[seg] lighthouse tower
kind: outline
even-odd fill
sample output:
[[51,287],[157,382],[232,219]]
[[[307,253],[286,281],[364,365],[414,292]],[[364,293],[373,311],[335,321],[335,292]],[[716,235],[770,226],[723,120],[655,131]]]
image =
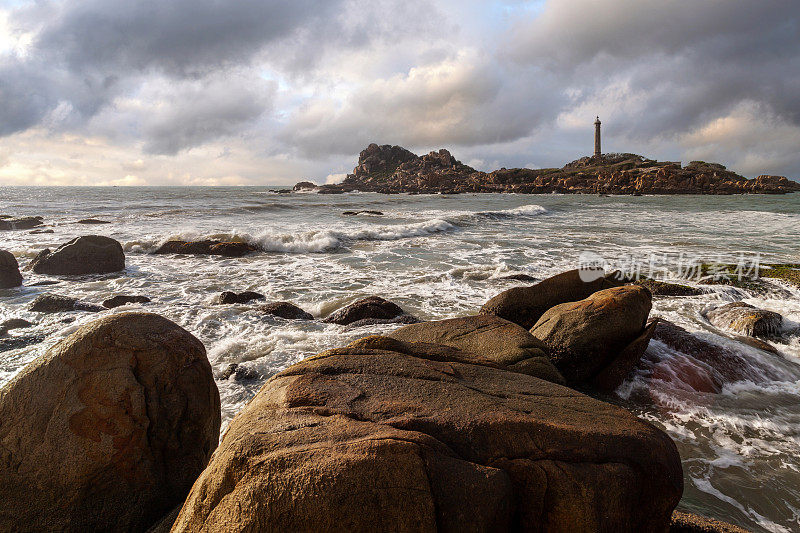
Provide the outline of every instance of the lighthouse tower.
[[595,126],[595,145],[594,156],[598,157],[602,155],[601,146],[601,122],[598,115],[594,124]]

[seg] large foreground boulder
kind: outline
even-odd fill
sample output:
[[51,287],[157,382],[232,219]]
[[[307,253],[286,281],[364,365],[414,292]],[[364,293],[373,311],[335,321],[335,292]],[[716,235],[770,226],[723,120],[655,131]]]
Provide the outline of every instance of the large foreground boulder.
[[501,318],[490,315],[480,315],[409,325],[390,333],[389,337],[408,342],[419,342],[446,345],[494,361],[506,369],[530,375],[556,383],[564,384],[564,379],[547,357],[547,346],[522,327]]
[[110,273],[125,270],[125,256],[121,244],[117,241],[109,237],[94,235],[78,237],[60,246],[54,251],[46,249],[39,253],[26,268],[38,274],[61,275],[78,275]]
[[229,242],[212,240],[194,241],[187,241],[173,240],[165,243],[153,252],[155,254],[177,254],[200,255],[217,255],[227,257],[241,257],[251,253],[257,251],[256,247],[248,243],[240,242]]
[[194,336],[163,317],[144,313],[121,313],[85,325],[34,361],[0,391],[0,531],[143,531],[183,500],[218,443],[220,424],[220,399],[203,346]]
[[675,445],[666,434],[628,412],[552,383],[522,374],[479,365],[438,361],[390,351],[353,348],[328,352],[294,365],[271,379],[232,422],[210,464],[196,482],[171,531],[175,532],[216,531],[338,531],[361,532],[384,531],[667,531],[671,513],[682,493],[681,463]]
[[517,287],[507,290],[492,298],[481,307],[480,314],[495,315],[520,325],[526,329],[530,329],[548,309],[565,302],[572,302],[585,299],[597,291],[622,285],[616,273],[605,275],[602,270],[574,269],[546,279],[535,285],[527,287]]
[[757,308],[744,302],[734,302],[714,308],[703,313],[710,323],[722,329],[727,329],[742,335],[757,337],[774,337],[780,335],[783,317],[778,313]]
[[19,270],[18,262],[12,253],[4,250],[0,250],[0,289],[12,288],[21,286],[23,278]]
[[392,320],[405,314],[404,310],[394,303],[377,296],[371,296],[366,298],[359,300],[343,308],[338,310],[323,320],[325,323],[333,323],[343,325],[348,325],[366,319]]
[[602,290],[581,301],[560,304],[545,312],[531,330],[532,334],[548,346],[551,360],[570,384],[588,384],[611,364],[630,346],[635,353],[625,353],[625,359],[630,362],[628,370],[632,369],[647,347],[649,340],[645,327],[652,304],[650,292],[644,287],[632,285]]

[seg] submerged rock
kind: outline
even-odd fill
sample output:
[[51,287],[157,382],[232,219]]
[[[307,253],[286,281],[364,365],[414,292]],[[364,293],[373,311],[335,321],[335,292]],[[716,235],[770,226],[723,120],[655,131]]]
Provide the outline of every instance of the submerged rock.
[[671,514],[682,493],[681,463],[675,445],[665,433],[624,410],[531,376],[480,365],[443,361],[386,350],[350,348],[339,354],[336,350],[300,362],[270,379],[231,423],[216,453],[193,487],[171,530],[176,533],[194,531],[486,531],[667,531]]
[[264,314],[271,315],[286,319],[299,320],[313,320],[314,316],[295,305],[289,302],[275,302],[259,307],[258,310]]
[[104,301],[102,305],[106,308],[110,309],[133,303],[147,303],[151,302],[151,299],[145,296],[135,295],[136,296],[126,295],[117,295]]
[[251,291],[245,291],[241,293],[237,293],[229,291],[223,291],[217,298],[215,302],[217,304],[242,304],[257,299],[264,299],[265,295]]
[[393,319],[405,314],[404,310],[395,304],[380,297],[376,296],[371,296],[366,298],[359,300],[335,312],[326,318],[323,322],[347,325],[365,319]]
[[420,342],[450,346],[479,357],[496,363],[501,368],[530,375],[556,383],[564,384],[564,379],[548,358],[546,345],[522,327],[501,318],[489,315],[457,318],[423,323],[403,327],[388,335],[392,338],[408,342]]
[[[618,368],[613,372],[617,375],[631,370],[646,349],[649,338],[644,329],[651,307],[651,296],[648,290],[639,286],[623,286],[596,292],[584,300],[557,305],[545,312],[531,330],[531,334],[548,346],[550,358],[569,383],[575,384],[590,383],[606,368],[615,363],[619,365],[626,363],[628,369]],[[630,346],[633,353],[624,351]]]
[[757,337],[774,337],[780,335],[782,326],[783,317],[777,313],[757,308],[744,302],[732,302],[703,312],[703,316],[708,319],[711,324],[721,328],[730,330],[742,335]]
[[80,301],[76,298],[54,294],[44,294],[37,297],[29,306],[29,310],[33,312],[48,313],[53,313],[75,311],[100,312],[104,310],[104,308],[96,305]]
[[144,531],[177,504],[181,503],[216,447],[220,428],[220,399],[203,346],[195,337],[165,318],[144,313],[121,313],[87,324],[40,356],[0,390],[0,515],[0,531]]
[[4,289],[18,287],[22,285],[23,278],[20,272],[18,262],[12,253],[5,250],[0,250],[0,289]]
[[177,254],[200,255],[216,255],[228,257],[241,257],[251,253],[257,251],[257,248],[251,244],[239,242],[227,242],[211,240],[197,241],[180,241],[176,240],[166,242],[155,251],[154,254]]
[[41,216],[37,216],[35,217],[11,218],[6,218],[0,219],[0,230],[18,230],[31,229],[43,225]]
[[38,274],[61,275],[76,275],[99,274],[121,271],[125,269],[125,256],[121,244],[117,241],[109,237],[94,235],[78,237],[60,246],[54,252],[46,249],[39,253],[26,268]]
[[616,274],[605,275],[602,270],[574,269],[546,279],[535,285],[527,287],[517,287],[509,289],[490,299],[480,310],[480,314],[489,315],[495,315],[520,325],[526,329],[530,329],[547,310],[561,303],[578,301],[586,298],[597,291],[622,285],[622,282],[616,279]]
[[360,210],[358,211],[346,211],[342,212],[342,215],[349,216],[365,215],[378,216],[383,216],[384,214],[383,212],[374,210]]
[[79,224],[90,225],[94,225],[111,224],[111,222],[92,218],[87,218],[89,219],[83,219],[76,222]]

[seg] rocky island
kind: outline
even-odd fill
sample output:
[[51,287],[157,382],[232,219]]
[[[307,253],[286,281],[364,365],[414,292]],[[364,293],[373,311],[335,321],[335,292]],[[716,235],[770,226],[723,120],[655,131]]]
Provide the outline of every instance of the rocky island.
[[549,193],[642,195],[647,194],[783,194],[800,191],[800,184],[781,176],[763,175],[750,179],[729,170],[721,164],[694,161],[684,166],[679,162],[661,162],[631,153],[597,154],[581,158],[560,168],[537,169],[521,168],[511,169],[503,168],[488,173],[477,170],[457,160],[445,149],[419,156],[400,146],[378,145],[373,143],[360,153],[357,167],[341,183],[318,186],[310,182],[297,183],[295,190],[311,189],[323,193],[334,194],[354,191],[375,192],[390,194],[405,193],[417,194],[500,193],[544,194]]

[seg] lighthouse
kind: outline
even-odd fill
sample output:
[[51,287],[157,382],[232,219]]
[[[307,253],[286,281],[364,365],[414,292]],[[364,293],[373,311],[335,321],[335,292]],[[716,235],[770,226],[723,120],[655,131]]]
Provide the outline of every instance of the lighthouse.
[[602,153],[601,148],[601,122],[598,115],[594,124],[595,126],[595,145],[594,156],[597,157],[601,156]]

